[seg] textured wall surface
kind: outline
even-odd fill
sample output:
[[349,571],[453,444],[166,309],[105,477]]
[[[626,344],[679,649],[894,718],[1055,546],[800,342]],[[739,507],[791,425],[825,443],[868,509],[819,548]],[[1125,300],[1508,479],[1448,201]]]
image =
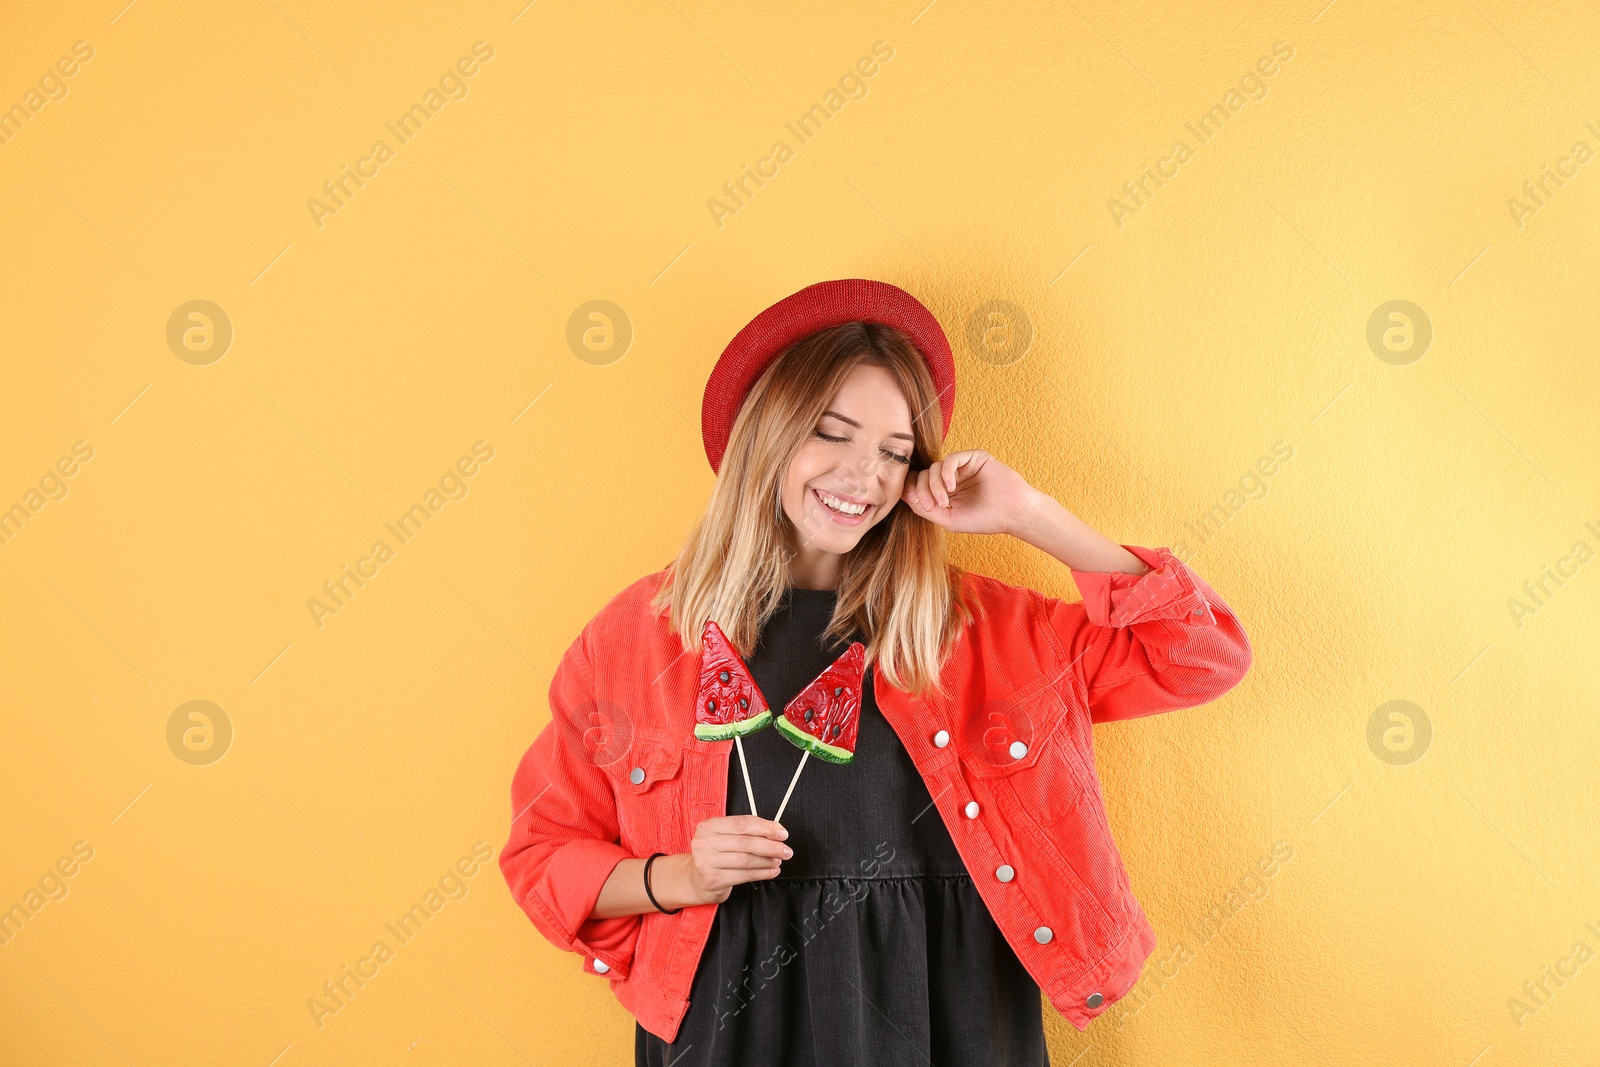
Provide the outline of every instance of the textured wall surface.
[[[630,1062],[633,1024],[599,980],[544,942],[513,903],[497,869],[514,763],[549,715],[544,693],[559,655],[610,594],[669,559],[712,488],[697,429],[701,387],[725,341],[755,312],[806,283],[849,275],[889,279],[924,298],[952,335],[961,380],[949,448],[985,447],[1116,541],[1174,548],[1236,608],[1255,646],[1250,676],[1217,703],[1095,731],[1111,822],[1160,941],[1139,989],[1082,1034],[1046,1012],[1057,1064],[1571,1064],[1600,1030],[1600,835],[1595,828],[1600,472],[1594,441],[1600,170],[1600,14],[1580,2],[1117,4],[830,3],[775,10],[691,0],[430,4],[31,0],[0,12],[0,169],[6,224],[0,267],[0,662],[3,673],[0,1055],[5,1064],[545,1064]],[[1074,598],[1066,568],[1014,539],[955,537],[961,563]],[[323,991],[382,940],[392,950],[353,996]],[[405,942],[386,925],[419,903],[431,918]],[[399,537],[391,527],[416,504],[427,520]]]

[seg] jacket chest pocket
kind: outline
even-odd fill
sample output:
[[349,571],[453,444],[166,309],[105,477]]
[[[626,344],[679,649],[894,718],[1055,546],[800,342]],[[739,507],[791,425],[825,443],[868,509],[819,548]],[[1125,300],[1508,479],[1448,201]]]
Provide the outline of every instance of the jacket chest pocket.
[[965,770],[1000,794],[1007,794],[1036,821],[1051,826],[1081,811],[1086,801],[1099,796],[1084,755],[1088,715],[1076,716],[1053,687],[1048,686],[1024,700],[995,699],[963,717],[957,746]]
[[1022,701],[994,700],[968,716],[958,743],[964,770],[973,780],[974,791],[988,793],[989,802],[1004,807],[1020,847],[1036,862],[1053,859],[1051,866],[1073,880],[1100,909],[1082,920],[1112,928],[1123,909],[1119,897],[1127,882],[1104,815],[1101,790],[1085,752],[1090,750],[1088,710],[1069,707],[1055,688],[1049,687]]
[[682,807],[682,781],[679,774],[683,750],[682,743],[649,738],[635,734],[620,756],[602,766],[611,781],[615,795],[620,844],[637,855],[665,849],[662,843],[676,839],[675,829]]

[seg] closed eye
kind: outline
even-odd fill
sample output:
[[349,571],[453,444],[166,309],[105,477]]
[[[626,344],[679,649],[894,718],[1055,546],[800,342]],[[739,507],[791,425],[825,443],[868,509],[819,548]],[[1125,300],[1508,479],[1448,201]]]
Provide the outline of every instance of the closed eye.
[[[883,455],[892,461],[909,466],[912,456],[898,453],[891,449],[881,449]],[[814,435],[823,440],[833,443],[842,443],[849,440],[845,437],[837,437],[828,435],[819,430],[815,430]]]

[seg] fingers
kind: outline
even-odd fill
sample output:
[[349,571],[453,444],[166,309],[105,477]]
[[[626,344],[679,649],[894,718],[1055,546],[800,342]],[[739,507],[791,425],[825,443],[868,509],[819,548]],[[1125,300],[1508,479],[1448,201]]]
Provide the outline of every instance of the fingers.
[[907,504],[917,510],[921,510],[925,508],[926,497],[920,493],[921,488],[925,481],[925,472],[915,471],[910,473],[907,479],[903,493],[903,498]]
[[756,816],[718,816],[713,819],[702,819],[695,831],[702,837],[724,833],[770,838],[775,841],[780,841],[789,836],[789,830],[784,829],[784,825]]
[[948,528],[951,514],[948,508],[939,503],[935,490],[937,484],[931,468],[917,473],[914,480],[908,478],[907,502],[919,516],[935,524]]
[[735,867],[721,866],[697,866],[695,876],[697,881],[711,898],[719,902],[726,899],[731,887],[747,882],[773,879],[781,873],[778,863],[773,860],[761,860],[762,866]]
[[934,501],[938,507],[947,509],[951,507],[951,493],[955,490],[957,479],[957,471],[960,465],[960,454],[934,462],[928,470],[928,488]]
[[784,843],[767,838],[747,835],[719,835],[711,840],[720,852],[732,855],[744,854],[761,857],[772,857],[783,859],[792,858],[793,850]]
[[694,844],[717,853],[748,853],[771,857],[789,857],[793,852],[781,839],[788,837],[788,831],[776,823],[748,816],[733,816],[702,820],[697,829]]
[[725,852],[711,850],[699,862],[704,871],[734,871],[761,870],[780,867],[782,861],[778,858],[731,851]]
[[961,477],[962,468],[966,467],[970,470],[984,454],[981,450],[965,450],[933,462],[926,470],[919,472],[916,477],[913,503],[925,512],[932,510],[926,502],[931,500],[934,506],[946,509],[950,508],[952,494],[957,490]]
[[713,833],[760,836],[780,840],[788,836],[788,831],[780,824],[770,820],[751,815],[737,815],[704,820],[701,825]]
[[925,471],[919,480],[921,493],[932,502],[933,507],[946,507],[946,499],[943,495],[942,477],[941,477],[944,460],[937,460]]
[[946,460],[938,460],[917,475],[917,487],[918,505],[925,512],[930,511],[935,507],[943,508],[948,506],[948,496],[944,489],[943,480],[943,470]]
[[971,461],[975,456],[969,451],[959,453],[949,458],[943,468],[943,482],[946,493],[946,502],[949,498],[949,494],[955,491],[958,480],[958,472],[960,468]]
[[959,472],[965,467],[967,477],[975,474],[980,466],[981,462],[988,455],[983,450],[973,449],[959,452],[947,457],[942,470],[944,485],[949,493],[953,493],[956,489],[961,476]]
[[781,840],[789,832],[777,822],[747,815],[704,819],[698,826],[692,849],[698,880],[709,888],[716,889],[748,881],[774,878],[780,873],[782,861],[792,857],[793,849]]

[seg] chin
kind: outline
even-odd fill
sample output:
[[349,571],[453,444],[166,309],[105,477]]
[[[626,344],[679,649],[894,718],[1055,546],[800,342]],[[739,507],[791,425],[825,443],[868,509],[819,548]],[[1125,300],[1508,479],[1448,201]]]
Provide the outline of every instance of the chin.
[[867,526],[846,530],[833,527],[826,516],[819,516],[817,521],[824,524],[817,535],[813,537],[812,544],[819,548],[840,555],[846,554],[858,545],[872,526]]
[[805,523],[795,524],[802,539],[807,539],[811,547],[837,555],[846,554],[858,545],[862,536],[870,527],[855,529],[842,529],[833,524],[826,514],[808,511],[804,515]]
[[836,555],[844,555],[851,551],[860,543],[860,538],[856,537],[844,542],[834,539],[827,542],[819,540],[813,542],[816,546]]

